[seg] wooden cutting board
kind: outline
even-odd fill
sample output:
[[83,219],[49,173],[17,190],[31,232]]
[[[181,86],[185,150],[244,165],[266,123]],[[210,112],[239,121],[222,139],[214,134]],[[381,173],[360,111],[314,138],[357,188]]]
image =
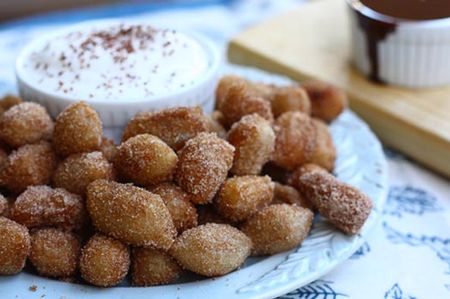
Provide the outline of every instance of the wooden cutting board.
[[399,150],[407,155],[440,173],[450,177],[450,87],[431,89],[409,89],[379,85],[367,80],[351,67],[349,62],[351,53],[349,20],[345,0],[318,0],[300,6],[296,9],[250,29],[236,36],[229,44],[228,54],[230,62],[239,64],[255,66],[270,71],[286,75],[297,81],[314,78],[328,81],[345,89],[349,95],[351,108],[367,121],[373,130],[385,144]]

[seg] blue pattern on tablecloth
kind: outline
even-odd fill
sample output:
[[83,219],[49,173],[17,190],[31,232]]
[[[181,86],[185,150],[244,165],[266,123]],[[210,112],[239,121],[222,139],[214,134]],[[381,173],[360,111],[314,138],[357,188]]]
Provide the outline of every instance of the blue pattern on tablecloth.
[[[390,190],[382,221],[369,238],[352,257],[330,273],[318,280],[281,297],[286,299],[373,298],[397,299],[428,298],[436,299],[450,298],[450,189],[448,181],[418,166],[398,153],[389,149],[384,149],[389,162],[390,178]],[[159,25],[172,24],[199,31],[209,36],[221,46],[225,45],[227,39],[247,26],[275,13],[287,9],[300,2],[295,0],[273,1],[250,0],[244,1],[208,0],[190,0],[151,4],[121,4],[98,8],[59,13],[54,13],[0,25],[0,94],[15,91],[14,58],[20,48],[28,41],[43,32],[63,24],[95,18],[132,16],[150,19]]]

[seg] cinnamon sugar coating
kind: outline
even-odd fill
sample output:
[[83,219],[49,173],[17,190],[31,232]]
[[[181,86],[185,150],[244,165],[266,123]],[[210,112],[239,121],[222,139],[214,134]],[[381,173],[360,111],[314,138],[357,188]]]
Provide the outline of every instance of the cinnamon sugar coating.
[[23,268],[30,251],[30,236],[27,228],[9,219],[0,216],[0,275],[13,275],[19,273]]
[[320,81],[308,81],[301,85],[306,91],[311,101],[312,112],[312,116],[319,118],[326,122],[330,122],[340,115],[347,106],[348,106],[347,97],[344,91],[337,87],[327,83]]
[[307,114],[311,114],[311,103],[308,95],[305,90],[301,87],[297,86],[286,86],[274,88],[270,100],[274,117],[277,117],[281,115],[286,112],[293,111],[299,111]]
[[277,182],[275,182],[273,201],[271,202],[274,204],[280,204],[284,203],[293,205],[297,205],[301,207],[308,208],[312,210],[312,205],[308,202],[307,198],[298,192],[295,188],[288,185],[284,185]]
[[316,145],[311,158],[309,162],[316,164],[324,168],[330,172],[334,170],[337,154],[336,149],[333,142],[331,134],[328,127],[324,122],[319,119],[313,118],[312,120],[314,125],[316,129]]

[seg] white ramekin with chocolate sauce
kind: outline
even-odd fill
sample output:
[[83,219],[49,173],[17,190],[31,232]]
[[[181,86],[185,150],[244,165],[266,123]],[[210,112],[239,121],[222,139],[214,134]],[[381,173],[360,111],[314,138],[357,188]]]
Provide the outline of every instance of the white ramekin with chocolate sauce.
[[55,116],[70,104],[76,101],[84,100],[97,110],[106,126],[112,127],[125,125],[132,116],[139,112],[177,106],[201,106],[208,111],[212,105],[213,96],[222,61],[222,54],[209,40],[196,34],[167,29],[156,28],[148,24],[117,20],[107,20],[82,23],[69,27],[34,41],[25,47],[18,57],[16,64],[16,72],[20,94],[26,100],[38,102],[47,107],[51,114]]
[[353,63],[361,72],[374,81],[384,83],[408,87],[430,87],[450,84],[450,0],[347,0],[350,10],[353,45]]

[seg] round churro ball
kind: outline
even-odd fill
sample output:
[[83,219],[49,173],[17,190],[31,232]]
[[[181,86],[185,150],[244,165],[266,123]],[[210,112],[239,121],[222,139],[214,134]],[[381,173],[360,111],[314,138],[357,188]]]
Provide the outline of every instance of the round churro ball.
[[194,137],[201,132],[207,132],[211,131],[211,123],[200,107],[177,107],[154,112],[146,112],[140,113],[133,117],[127,125],[123,133],[122,142],[134,136],[142,134],[150,134],[158,137],[175,150],[181,149],[184,145],[186,141]]
[[305,82],[302,86],[306,91],[311,101],[312,111],[312,116],[322,119],[326,122],[330,122],[340,115],[348,104],[346,95],[344,91],[339,88],[327,83],[319,81],[311,81]]
[[190,201],[190,196],[179,187],[172,183],[164,183],[154,187],[150,189],[151,192],[157,194],[162,198],[168,209],[178,233],[180,233],[187,229],[197,226],[197,217],[198,219],[197,211],[195,207]]
[[172,244],[176,235],[176,230],[168,210],[160,196],[152,193],[144,189],[133,186],[130,184],[122,184],[115,182],[103,180],[97,180],[89,185],[87,189],[87,197],[86,204],[93,224],[98,231],[113,237],[125,243],[136,246],[153,246],[160,249],[168,249]]
[[97,152],[73,154],[69,156],[62,162],[57,167],[53,175],[53,183],[55,187],[63,188],[70,192],[82,195],[85,195],[87,186],[92,182],[98,179],[103,179],[114,180],[114,173],[113,166],[104,156],[101,152],[97,151]]
[[302,195],[294,188],[288,185],[284,185],[277,182],[275,182],[274,195],[272,203],[275,204],[281,204],[283,203],[297,205],[301,207],[308,208],[312,210],[312,206],[311,205],[306,198]]
[[66,230],[79,229],[84,225],[86,218],[86,212],[83,199],[78,195],[73,194],[63,189],[58,188],[54,189],[44,185],[38,186],[29,186],[23,193],[18,196],[11,209],[10,214],[10,218],[29,228],[51,226],[59,227]]
[[311,114],[311,105],[310,100],[308,95],[304,89],[298,86],[286,86],[284,87],[280,87],[274,88],[270,101],[272,107],[272,111],[275,117],[279,116],[286,112],[293,111],[298,111],[303,112],[307,114]]
[[211,202],[221,185],[226,179],[228,172],[232,165],[234,153],[234,147],[230,145],[227,141],[221,139],[214,133],[201,133],[189,140],[179,153],[179,162],[175,176],[175,180],[182,189],[191,195],[191,201],[195,204],[204,204]]
[[292,249],[301,244],[308,234],[312,225],[313,213],[308,209],[300,207],[296,205],[280,204],[276,204],[267,207],[256,213],[243,224],[241,229],[253,242],[252,255],[271,255]]
[[50,139],[53,131],[53,121],[44,107],[36,103],[26,102],[14,106],[7,110],[0,118],[0,139],[12,147],[16,148],[26,144],[34,143],[40,140],[46,140]]
[[102,140],[102,123],[96,111],[84,102],[77,102],[67,107],[64,111],[60,113],[56,119],[53,136],[53,145],[57,153],[64,157],[75,153],[88,152],[99,150]]
[[14,106],[23,103],[23,100],[20,98],[16,96],[12,95],[5,95],[4,97],[0,99],[0,115],[2,114],[9,109]]
[[168,284],[177,280],[184,270],[179,265],[170,255],[163,251],[151,248],[133,248],[132,252],[131,261],[132,261],[131,268],[132,284],[135,286],[150,286],[155,285]]
[[241,77],[234,75],[224,75],[219,81],[215,94],[215,100],[216,98],[215,105],[216,109],[220,110],[223,106],[226,97],[231,86],[245,86],[248,84],[247,80]]
[[243,116],[240,121],[234,123],[228,134],[227,141],[235,147],[235,155],[231,172],[236,175],[256,175],[260,173],[264,164],[270,160],[275,144],[275,134],[270,123],[268,121],[256,114]]
[[106,158],[108,161],[113,162],[114,160],[114,158],[117,152],[117,148],[113,140],[105,137],[102,137],[102,141],[100,146],[100,150]]
[[178,158],[175,152],[165,143],[157,137],[149,134],[141,134],[130,138],[120,145],[114,161],[116,167],[121,176],[126,179],[142,186],[155,185],[165,181],[170,181],[177,166]]
[[0,168],[0,184],[10,191],[15,193],[19,193],[26,189],[28,186],[35,185],[45,184],[49,183],[54,170],[56,166],[56,157],[49,142],[42,141],[35,144],[30,144],[24,145],[11,153],[8,157],[2,168]]
[[227,224],[221,224],[209,223],[185,231],[178,238],[170,250],[170,254],[185,268],[193,272],[210,277],[224,275],[236,269],[241,266],[250,253],[251,247],[251,241],[247,236],[237,229]]
[[227,179],[222,186],[214,202],[214,204],[219,214],[225,218],[233,222],[239,222],[245,220],[272,201],[274,193],[274,185],[269,176],[238,176]]
[[331,172],[334,168],[337,154],[332,138],[328,128],[327,124],[322,121],[318,119],[312,119],[314,125],[316,129],[316,146],[311,157],[309,162],[320,166],[326,169]]
[[313,154],[316,142],[316,129],[311,119],[307,114],[300,112],[287,112],[280,116],[275,122],[275,133],[276,135],[275,148],[272,159],[278,165],[289,170],[293,170],[310,160]]
[[9,219],[0,216],[0,275],[11,275],[19,273],[23,268],[30,250],[30,236],[27,228]]
[[130,264],[130,256],[128,247],[119,241],[109,237],[97,234],[91,238],[83,248],[80,260],[80,272],[83,279],[96,286],[103,287],[110,287],[119,284],[125,277],[128,271]]
[[73,275],[77,269],[81,246],[77,237],[72,233],[63,231],[53,228],[44,228],[33,232],[31,235],[31,249],[29,259],[40,275],[55,277],[68,277]]

